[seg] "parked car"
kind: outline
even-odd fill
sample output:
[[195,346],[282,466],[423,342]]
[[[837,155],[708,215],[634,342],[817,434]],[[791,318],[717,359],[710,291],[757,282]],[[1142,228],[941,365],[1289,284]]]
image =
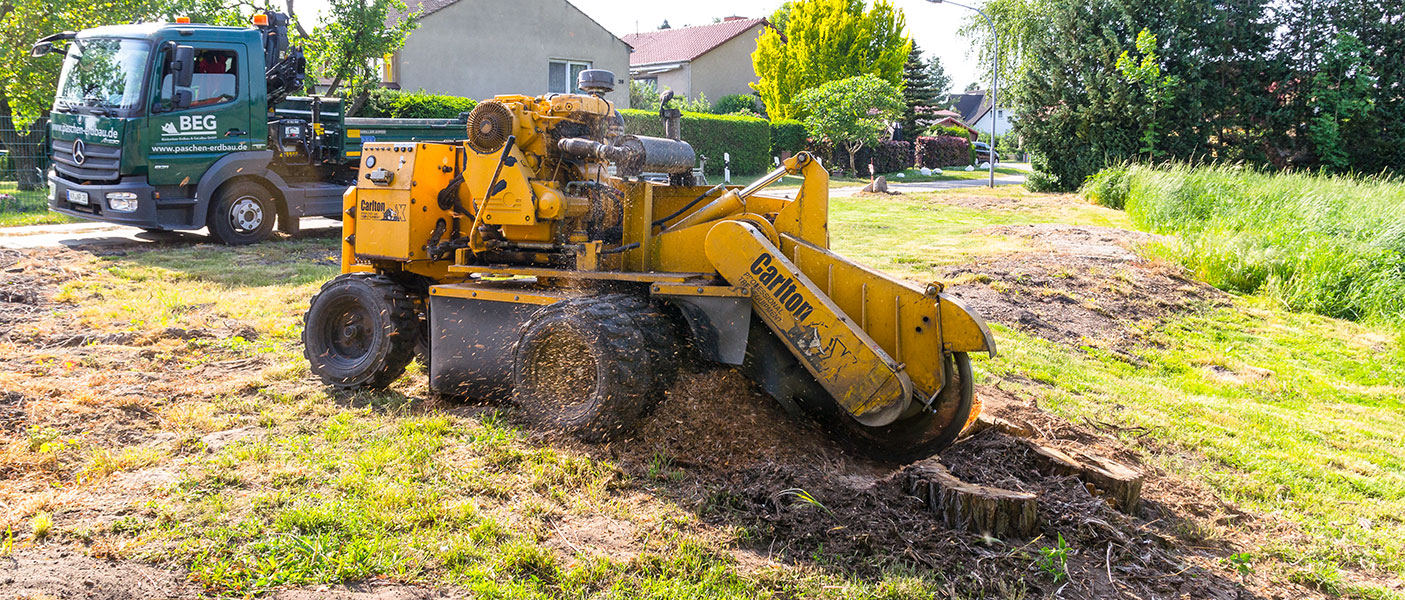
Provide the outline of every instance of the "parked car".
[[1000,160],[1000,156],[998,151],[993,151],[987,143],[983,142],[973,142],[972,146],[975,150],[977,162],[991,161],[992,151],[994,156],[993,162],[998,164]]

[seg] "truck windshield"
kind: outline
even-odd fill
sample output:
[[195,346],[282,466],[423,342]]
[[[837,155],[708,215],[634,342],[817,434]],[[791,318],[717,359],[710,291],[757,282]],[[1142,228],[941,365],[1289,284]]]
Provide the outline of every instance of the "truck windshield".
[[54,109],[63,111],[87,109],[105,113],[126,114],[141,105],[142,86],[150,46],[147,41],[115,38],[80,38],[73,40],[70,44],[60,77]]

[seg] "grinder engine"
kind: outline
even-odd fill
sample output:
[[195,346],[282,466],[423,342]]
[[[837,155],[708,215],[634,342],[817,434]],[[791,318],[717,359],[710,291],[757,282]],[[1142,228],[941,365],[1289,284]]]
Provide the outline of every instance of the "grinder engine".
[[623,119],[604,95],[613,89],[613,73],[589,69],[580,74],[580,86],[587,94],[501,95],[477,105],[469,115],[465,142],[367,143],[363,149],[362,181],[355,207],[355,254],[360,260],[435,261],[449,258],[459,250],[467,252],[465,264],[507,263],[573,267],[582,260],[595,265],[605,256],[621,251],[626,195],[609,182],[613,176],[627,180],[648,173],[666,173],[675,184],[691,184],[691,171],[696,160],[692,147],[680,140],[623,134]]

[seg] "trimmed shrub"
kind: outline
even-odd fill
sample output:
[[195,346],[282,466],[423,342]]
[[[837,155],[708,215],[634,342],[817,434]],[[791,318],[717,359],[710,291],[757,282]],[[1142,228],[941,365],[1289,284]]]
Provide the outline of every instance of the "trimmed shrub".
[[376,118],[426,118],[449,119],[457,118],[460,113],[471,111],[477,104],[476,100],[464,97],[432,94],[423,91],[411,92],[388,89],[376,89],[371,92],[366,102],[356,116]]
[[935,168],[970,165],[974,162],[973,155],[974,151],[969,140],[963,137],[947,136],[927,137],[918,137],[915,163],[919,166],[929,168]]
[[948,136],[965,138],[969,139],[970,133],[967,129],[954,125],[933,125],[924,132],[924,136],[933,137]]
[[[911,142],[899,141],[883,141],[878,147],[868,146],[862,147],[855,155],[855,164],[858,170],[854,175],[858,177],[870,177],[869,164],[873,165],[875,175],[900,172],[913,166],[913,147]],[[843,148],[837,149],[817,140],[812,140],[807,148],[811,153],[820,158],[827,167],[848,170],[848,154]]]
[[745,110],[757,114],[759,102],[756,96],[748,94],[734,94],[724,96],[718,99],[712,106],[711,112],[715,114],[733,114]]
[[785,150],[793,154],[805,149],[808,138],[808,133],[803,123],[796,120],[780,120],[771,122],[771,154],[778,156]]
[[903,141],[886,141],[881,143],[876,147],[872,148],[871,159],[877,174],[893,173],[905,170],[914,165],[914,154],[912,142]]
[[[707,158],[706,170],[709,175],[721,174],[724,167],[724,153],[730,153],[732,174],[746,175],[763,173],[770,166],[771,128],[767,120],[751,117],[684,112],[682,117],[681,132],[683,140],[688,142],[699,156]],[[626,109],[620,111],[625,121],[625,131],[630,134],[663,137],[664,131],[656,112]]]

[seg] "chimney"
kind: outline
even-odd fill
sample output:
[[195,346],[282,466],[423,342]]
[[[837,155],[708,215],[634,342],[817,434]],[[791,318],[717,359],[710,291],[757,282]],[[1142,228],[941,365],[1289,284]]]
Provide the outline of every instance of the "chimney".
[[724,17],[722,22],[728,22],[741,20],[745,19],[745,17],[733,15],[733,16]]

